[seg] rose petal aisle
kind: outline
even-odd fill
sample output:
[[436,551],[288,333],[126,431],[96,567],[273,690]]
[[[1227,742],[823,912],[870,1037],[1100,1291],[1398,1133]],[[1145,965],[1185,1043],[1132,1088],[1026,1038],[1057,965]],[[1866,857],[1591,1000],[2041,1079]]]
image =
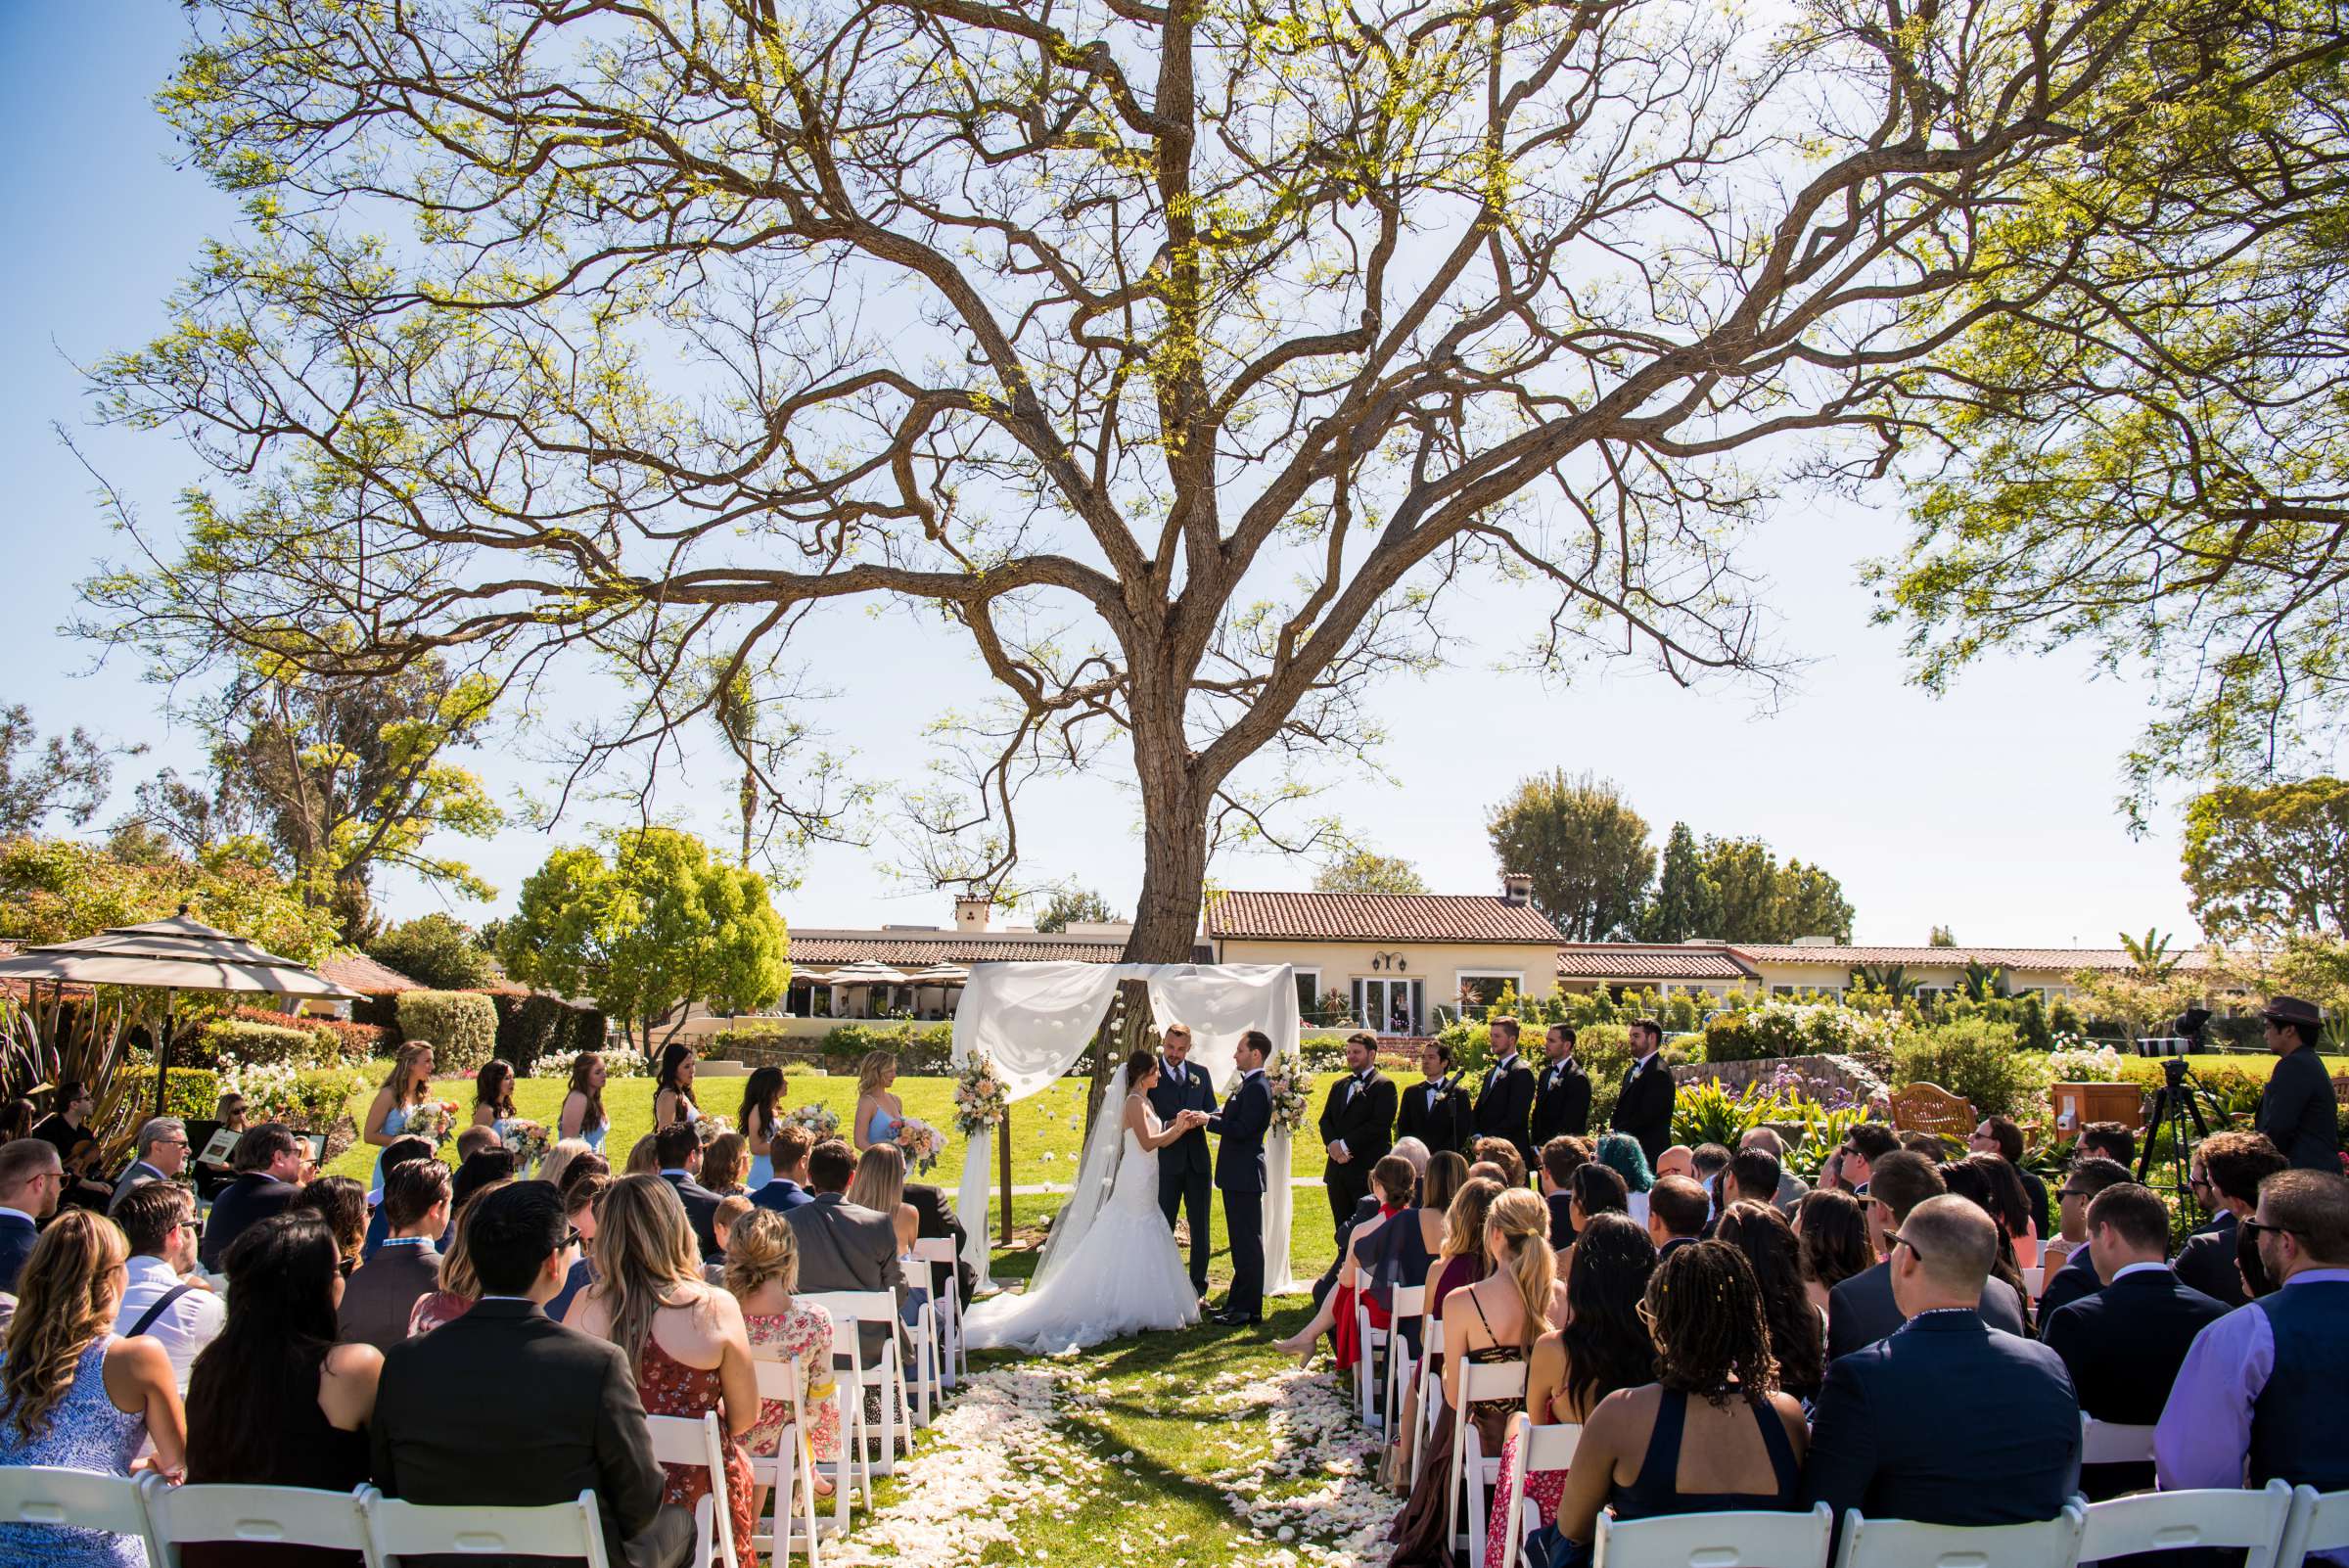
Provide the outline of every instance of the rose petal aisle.
[[[1229,1373],[1210,1384],[1191,1404],[1217,1422],[1256,1428],[1269,1436],[1268,1450],[1207,1478],[1222,1488],[1227,1507],[1243,1524],[1251,1543],[1269,1548],[1234,1558],[1267,1565],[1307,1564],[1318,1568],[1376,1568],[1392,1555],[1385,1534],[1401,1503],[1375,1485],[1376,1440],[1362,1429],[1351,1405],[1326,1370],[1305,1371],[1286,1366],[1269,1374]],[[1226,1442],[1225,1453],[1244,1453],[1251,1445]]]

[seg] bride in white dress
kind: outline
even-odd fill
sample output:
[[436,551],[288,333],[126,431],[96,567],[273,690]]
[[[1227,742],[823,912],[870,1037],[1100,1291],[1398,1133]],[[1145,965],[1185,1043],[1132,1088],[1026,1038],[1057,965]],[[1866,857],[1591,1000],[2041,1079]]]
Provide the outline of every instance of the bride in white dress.
[[1117,1144],[1121,1151],[1104,1198],[1093,1184],[1102,1180],[1090,1149],[1077,1190],[1060,1213],[1029,1289],[976,1304],[966,1314],[967,1344],[973,1349],[1011,1348],[1045,1354],[1092,1345],[1143,1330],[1182,1328],[1200,1320],[1199,1303],[1158,1200],[1158,1149],[1208,1120],[1203,1112],[1183,1112],[1172,1125],[1159,1122],[1145,1096],[1159,1075],[1155,1053],[1137,1050],[1112,1081],[1110,1094],[1123,1096]]

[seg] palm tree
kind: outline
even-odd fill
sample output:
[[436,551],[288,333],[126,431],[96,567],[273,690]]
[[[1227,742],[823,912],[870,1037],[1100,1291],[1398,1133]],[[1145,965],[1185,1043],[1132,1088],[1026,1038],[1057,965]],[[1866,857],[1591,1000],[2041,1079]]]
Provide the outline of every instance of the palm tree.
[[1959,991],[1968,1000],[1981,1001],[2009,996],[2010,991],[2007,973],[2003,967],[1987,964],[1977,959],[1968,959],[1959,982]]
[[2126,932],[2119,933],[2119,940],[2134,965],[2139,979],[2148,984],[2159,984],[2171,978],[2184,960],[2184,953],[2170,951],[2171,934],[2157,934],[2155,929],[2149,928],[2142,939],[2134,938]]

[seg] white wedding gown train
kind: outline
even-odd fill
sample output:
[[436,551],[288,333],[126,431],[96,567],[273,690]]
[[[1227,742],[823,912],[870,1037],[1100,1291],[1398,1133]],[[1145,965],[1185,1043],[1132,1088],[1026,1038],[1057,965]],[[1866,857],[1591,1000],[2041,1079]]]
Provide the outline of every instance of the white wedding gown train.
[[[1124,1148],[1107,1200],[1067,1260],[1057,1262],[1048,1278],[1018,1295],[1007,1293],[974,1305],[966,1314],[966,1340],[971,1349],[1018,1349],[1039,1354],[1088,1347],[1135,1332],[1191,1326],[1202,1316],[1185,1266],[1158,1203],[1158,1157],[1128,1130],[1121,1132]],[[1154,1136],[1165,1127],[1144,1105],[1143,1116]]]

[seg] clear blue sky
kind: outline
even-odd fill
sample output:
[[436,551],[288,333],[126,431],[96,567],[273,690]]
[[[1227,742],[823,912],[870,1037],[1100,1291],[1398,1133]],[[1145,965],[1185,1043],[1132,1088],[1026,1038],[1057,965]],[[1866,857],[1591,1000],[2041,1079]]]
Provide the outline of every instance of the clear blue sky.
[[[1484,810],[1522,774],[1558,765],[1613,776],[1662,836],[1676,818],[1703,831],[1756,835],[1837,873],[1858,909],[1861,940],[1920,943],[1937,921],[1969,942],[2111,944],[2118,929],[2192,931],[2178,876],[2175,815],[2133,842],[2116,807],[2119,756],[2147,715],[2145,690],[2093,675],[2083,658],[1986,664],[1940,701],[1905,684],[1897,637],[1870,627],[1853,563],[1899,537],[1889,495],[1875,508],[1789,500],[1757,546],[1786,648],[1815,661],[1770,714],[1750,688],[1686,692],[1625,669],[1559,689],[1493,671],[1498,649],[1470,650],[1456,669],[1387,686],[1377,703],[1395,739],[1383,759],[1395,781],[1344,780],[1325,804],[1376,848],[1411,859],[1438,892],[1487,892],[1497,875],[1483,830]],[[165,438],[92,431],[74,364],[148,337],[163,323],[161,303],[207,232],[226,228],[234,212],[196,176],[173,168],[174,145],[149,102],[185,33],[178,8],[161,0],[113,0],[101,7],[21,0],[0,10],[0,206],[11,227],[0,252],[0,441],[12,613],[0,620],[1,700],[26,703],[44,730],[78,723],[153,749],[121,771],[121,792],[151,765],[196,763],[196,738],[164,722],[161,693],[125,665],[94,669],[92,649],[61,634],[76,582],[110,544],[85,475],[51,428],[62,422],[153,525],[193,472]],[[839,617],[824,627],[825,666],[844,696],[817,718],[871,777],[912,780],[924,765],[923,722],[983,689],[961,645],[890,617]],[[1106,781],[1082,781],[1033,795],[1025,833],[1036,876],[1075,875],[1128,908],[1139,875],[1132,802]],[[781,906],[796,925],[947,922],[949,898],[886,876],[887,848],[818,852]],[[499,905],[453,905],[470,919],[498,912],[549,847],[545,834],[515,828],[472,856],[504,896]],[[655,804],[722,836],[726,789],[707,759]],[[1305,887],[1312,867],[1267,854],[1219,862],[1214,875],[1226,887]],[[502,793],[545,787],[527,737],[471,760]],[[1529,624],[1541,608],[1497,590],[1472,608],[1482,625]],[[395,915],[440,906],[437,896],[393,880],[381,893]],[[583,709],[599,700],[594,678],[581,675],[560,697]]]

